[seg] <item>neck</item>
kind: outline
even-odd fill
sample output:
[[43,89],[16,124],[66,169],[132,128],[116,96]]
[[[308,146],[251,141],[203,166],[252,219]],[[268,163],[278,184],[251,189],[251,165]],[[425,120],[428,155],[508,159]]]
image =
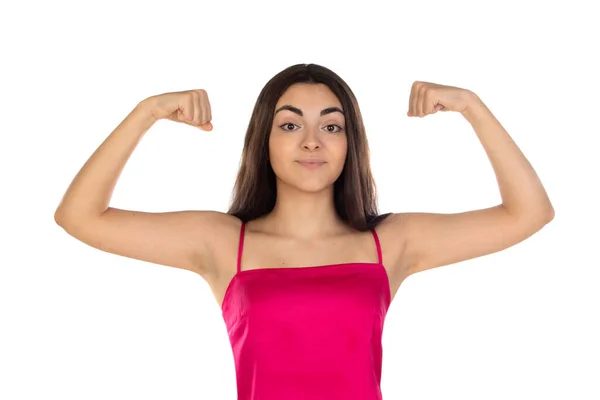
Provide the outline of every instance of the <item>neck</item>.
[[310,192],[302,191],[278,182],[277,199],[274,209],[264,218],[263,222],[268,225],[270,230],[279,235],[308,239],[322,237],[348,230],[347,223],[339,217],[334,206],[333,193],[333,186],[318,192]]

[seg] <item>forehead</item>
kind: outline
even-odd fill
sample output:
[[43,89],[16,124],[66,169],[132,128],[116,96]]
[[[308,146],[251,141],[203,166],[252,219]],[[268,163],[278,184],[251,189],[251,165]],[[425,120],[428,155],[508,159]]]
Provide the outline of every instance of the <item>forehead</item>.
[[331,91],[327,85],[319,83],[320,84],[313,84],[299,83],[291,85],[282,95],[277,102],[276,108],[285,104],[289,104],[304,109],[316,108],[320,110],[325,107],[336,106],[341,108],[341,103],[335,94]]

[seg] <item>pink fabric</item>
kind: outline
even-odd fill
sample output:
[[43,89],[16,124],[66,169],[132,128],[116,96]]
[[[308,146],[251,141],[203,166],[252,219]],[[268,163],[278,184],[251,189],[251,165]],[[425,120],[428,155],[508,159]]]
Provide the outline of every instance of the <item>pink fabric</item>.
[[241,226],[237,272],[227,287],[223,300],[222,311],[233,352],[236,372],[238,400],[329,400],[340,399],[381,400],[382,333],[386,314],[391,301],[391,296],[388,275],[382,264],[381,250],[377,233],[372,230],[378,253],[378,263],[352,263],[290,268],[286,267],[240,270],[245,224]]

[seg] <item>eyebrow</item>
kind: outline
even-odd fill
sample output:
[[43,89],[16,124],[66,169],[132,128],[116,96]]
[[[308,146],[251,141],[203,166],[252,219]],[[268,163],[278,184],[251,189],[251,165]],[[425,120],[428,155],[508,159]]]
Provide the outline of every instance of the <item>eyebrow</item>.
[[[284,110],[288,110],[297,114],[303,117],[303,113],[300,109],[290,105],[284,105],[275,111],[275,115],[279,112]],[[324,109],[320,112],[320,116],[323,116],[334,112],[338,112],[344,115],[344,113],[340,108],[336,107],[329,107]]]

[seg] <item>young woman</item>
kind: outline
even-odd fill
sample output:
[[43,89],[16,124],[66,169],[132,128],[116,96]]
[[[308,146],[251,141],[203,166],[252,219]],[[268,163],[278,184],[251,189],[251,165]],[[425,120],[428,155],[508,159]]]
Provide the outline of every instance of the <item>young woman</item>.
[[101,250],[128,257],[197,272],[207,281],[222,310],[234,354],[239,399],[381,399],[380,383],[382,356],[381,338],[385,315],[397,290],[406,277],[417,272],[470,259],[505,249],[532,235],[553,218],[553,208],[535,172],[504,129],[478,97],[468,90],[425,82],[414,82],[410,96],[408,116],[424,116],[440,111],[458,111],[471,123],[494,167],[503,202],[495,207],[456,214],[409,213],[378,214],[375,187],[370,169],[368,144],[357,100],[348,85],[330,69],[314,64],[300,64],[285,69],[272,78],[260,93],[246,133],[241,165],[235,185],[233,200],[228,212],[194,211],[151,213],[109,208],[110,197],[121,172],[140,139],[158,119],[167,119],[212,131],[210,103],[204,89],[151,96],[139,103],[96,151],[73,180],[55,214],[55,221],[74,237]]

